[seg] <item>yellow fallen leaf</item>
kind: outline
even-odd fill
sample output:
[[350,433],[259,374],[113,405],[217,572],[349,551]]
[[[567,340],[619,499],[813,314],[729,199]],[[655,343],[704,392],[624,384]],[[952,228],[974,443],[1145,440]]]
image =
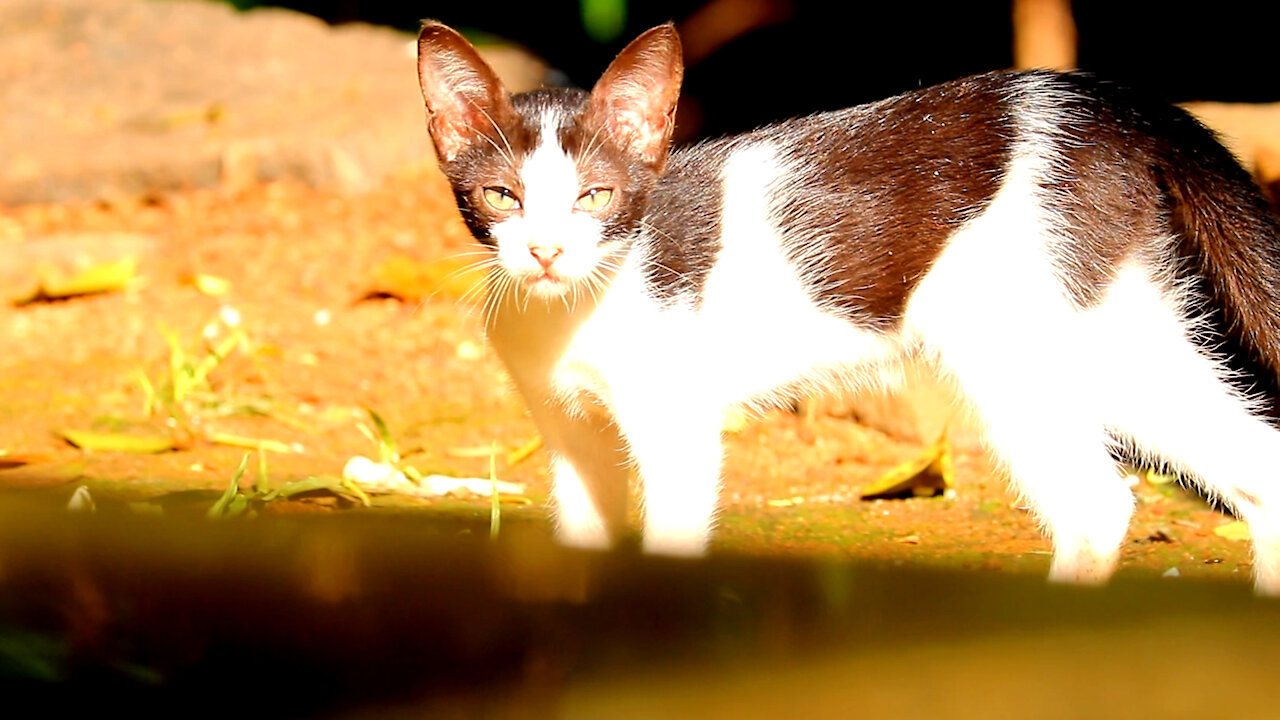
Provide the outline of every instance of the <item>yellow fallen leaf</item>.
[[160,435],[134,435],[122,433],[88,431],[69,429],[55,430],[55,434],[78,448],[94,451],[111,451],[144,454],[162,453],[178,449],[177,445],[171,437]]
[[37,269],[38,285],[33,292],[25,296],[13,299],[15,304],[21,305],[42,300],[63,299],[76,296],[100,293],[124,289],[136,276],[137,260],[131,256],[116,261],[97,264],[75,272],[67,273],[54,267],[48,266]]
[[954,485],[954,462],[945,427],[938,440],[915,457],[894,467],[864,489],[861,494],[862,499],[896,498],[934,496],[942,494]]
[[1232,540],[1246,541],[1250,539],[1251,534],[1247,523],[1240,521],[1234,521],[1215,527],[1213,531],[1216,535]]

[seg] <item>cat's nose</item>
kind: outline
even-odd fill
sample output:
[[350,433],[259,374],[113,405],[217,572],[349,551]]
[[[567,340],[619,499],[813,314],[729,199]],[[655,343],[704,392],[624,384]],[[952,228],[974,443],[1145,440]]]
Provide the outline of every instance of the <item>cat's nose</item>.
[[562,248],[558,246],[550,246],[530,245],[529,250],[531,254],[537,261],[543,270],[548,270],[558,257],[563,254]]

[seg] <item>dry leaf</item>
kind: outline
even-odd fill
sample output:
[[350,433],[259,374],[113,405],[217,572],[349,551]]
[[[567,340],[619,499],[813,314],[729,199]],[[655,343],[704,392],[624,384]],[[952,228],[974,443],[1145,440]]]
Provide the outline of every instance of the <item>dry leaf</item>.
[[171,437],[159,435],[133,435],[122,433],[100,432],[69,429],[55,430],[55,434],[78,448],[94,451],[110,451],[145,454],[161,453],[179,449]]
[[862,491],[861,499],[884,499],[941,495],[954,484],[954,463],[945,428],[939,439],[915,457],[891,469]]
[[73,273],[67,273],[54,267],[45,267],[37,269],[38,285],[32,294],[14,299],[14,304],[21,305],[42,300],[63,299],[76,296],[100,293],[124,289],[136,276],[137,260],[131,256],[115,261],[98,264]]

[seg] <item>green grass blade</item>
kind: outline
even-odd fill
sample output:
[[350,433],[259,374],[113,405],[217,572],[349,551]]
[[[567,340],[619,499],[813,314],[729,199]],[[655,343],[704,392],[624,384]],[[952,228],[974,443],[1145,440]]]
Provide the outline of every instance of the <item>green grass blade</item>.
[[190,389],[189,377],[190,373],[185,353],[181,345],[181,341],[173,330],[162,324],[158,328],[170,348],[169,359],[171,400],[176,403],[182,402],[186,397]]
[[377,412],[370,408],[365,408],[376,429],[377,439],[382,463],[395,466],[400,460],[397,444],[393,438],[386,423]]
[[135,377],[144,394],[144,416],[149,418],[153,416],[159,404],[156,389],[145,371],[140,369],[135,372]]
[[215,504],[207,511],[206,516],[214,519],[226,516],[228,510],[237,497],[241,495],[239,482],[246,472],[250,453],[245,453],[227,489]]

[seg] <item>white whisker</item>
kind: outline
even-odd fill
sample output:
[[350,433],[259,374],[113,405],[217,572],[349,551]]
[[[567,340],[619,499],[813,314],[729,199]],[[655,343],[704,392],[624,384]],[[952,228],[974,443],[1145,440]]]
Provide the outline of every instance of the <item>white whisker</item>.
[[515,154],[506,135],[502,129],[485,109],[477,104],[473,103],[473,107],[481,113],[488,121],[497,133],[506,149],[498,146],[493,140],[482,134],[481,135],[494,146],[513,167],[517,164],[515,158]]

